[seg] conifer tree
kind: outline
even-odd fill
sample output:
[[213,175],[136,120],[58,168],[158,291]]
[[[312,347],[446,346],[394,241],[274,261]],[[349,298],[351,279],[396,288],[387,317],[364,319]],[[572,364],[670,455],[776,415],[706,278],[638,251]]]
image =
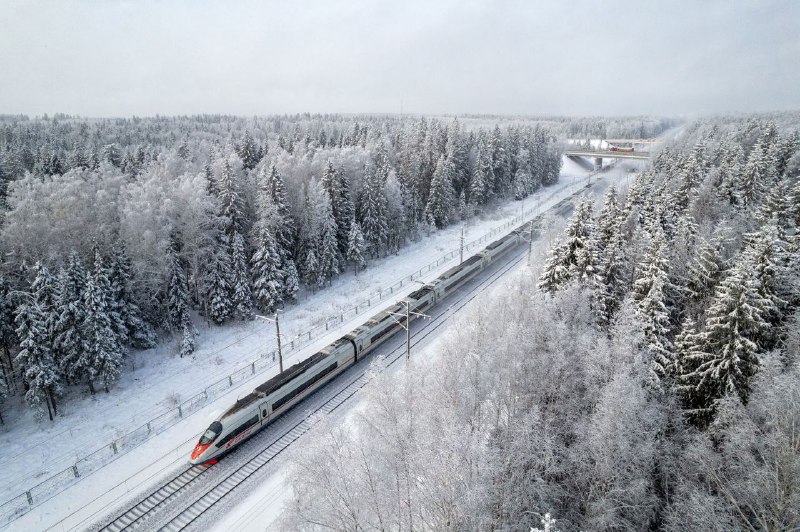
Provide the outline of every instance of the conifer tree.
[[50,421],[56,413],[55,395],[60,392],[60,383],[56,364],[53,358],[52,347],[47,345],[48,334],[46,329],[45,320],[41,310],[30,293],[17,308],[15,321],[17,325],[16,335],[20,340],[20,349],[15,359],[23,374],[23,379],[27,386],[25,397],[26,403],[33,409],[37,420],[44,416],[44,410],[42,404],[46,405]]
[[387,231],[387,221],[385,217],[385,210],[386,200],[384,196],[382,185],[378,182],[375,172],[371,167],[367,166],[365,170],[360,212],[362,230],[369,249],[374,257],[378,256],[386,243]]
[[117,242],[112,252],[109,276],[111,287],[110,301],[111,311],[117,314],[120,319],[120,329],[118,333],[123,343],[131,345],[139,349],[146,349],[154,347],[156,343],[156,337],[153,328],[141,316],[141,311],[135,301],[131,286],[131,272],[132,266],[122,242]]
[[337,237],[337,228],[335,219],[329,209],[323,209],[322,217],[322,232],[319,244],[319,262],[318,266],[319,282],[320,287],[329,282],[340,272],[339,266],[342,261],[339,252]]
[[87,367],[81,363],[82,358],[83,343],[81,332],[85,318],[84,293],[87,276],[77,253],[73,251],[70,255],[66,269],[59,274],[58,306],[59,314],[57,318],[55,344],[59,369],[69,382],[75,382],[81,379],[86,375]]
[[546,262],[542,273],[537,284],[538,289],[545,292],[553,293],[561,289],[568,284],[571,279],[568,266],[565,257],[568,249],[557,239],[550,251],[550,255]]
[[428,202],[426,206],[425,213],[428,223],[435,226],[440,229],[446,226],[450,220],[453,201],[452,176],[453,174],[452,163],[445,160],[444,156],[440,156],[434,172]]
[[231,260],[230,256],[223,247],[218,246],[210,256],[210,262],[205,272],[204,283],[207,305],[206,312],[208,317],[216,324],[220,324],[230,317],[234,309],[229,295],[233,286],[233,276],[229,264]]
[[672,377],[673,362],[672,355],[672,345],[669,339],[669,312],[665,303],[665,295],[664,290],[666,282],[666,272],[661,272],[652,280],[648,291],[642,299],[637,302],[636,311],[641,322],[645,341],[645,349],[651,357],[650,366],[652,381],[658,386],[662,386],[665,380]]
[[283,281],[283,290],[282,299],[285,301],[291,301],[295,300],[300,287],[300,279],[294,260],[288,259],[282,263],[282,271],[284,272]]
[[592,202],[583,198],[579,203],[571,220],[566,229],[566,238],[564,242],[565,251],[563,256],[564,266],[568,269],[570,278],[583,282],[591,282],[591,277],[597,270],[597,257],[591,247],[593,233]]
[[276,248],[276,243],[268,227],[261,227],[258,231],[258,240],[256,249],[251,259],[253,278],[253,294],[260,309],[267,314],[273,313],[283,302],[283,292],[282,283],[285,273],[280,268],[280,257]]
[[616,187],[612,185],[605,194],[603,206],[595,224],[596,230],[594,234],[593,245],[597,252],[602,252],[609,244],[616,233],[619,225],[619,218],[620,212],[617,195]]
[[665,284],[662,290],[670,290],[670,287],[666,285],[669,272],[669,262],[666,243],[663,232],[657,229],[649,236],[650,242],[643,258],[637,268],[636,274],[636,278],[633,285],[633,296],[635,301],[642,301],[650,291],[652,284],[656,278],[662,278]]
[[349,178],[343,168],[339,168],[336,174],[339,180],[337,205],[336,215],[337,229],[337,239],[339,243],[339,248],[342,255],[346,254],[349,241],[349,236],[351,225],[355,218],[355,208],[351,196]]
[[237,232],[233,235],[231,244],[232,254],[232,290],[233,298],[231,302],[235,313],[241,319],[249,320],[253,318],[252,295],[250,283],[250,272],[248,266],[247,258],[244,246],[244,239],[241,234]]
[[597,274],[594,277],[592,291],[593,303],[592,307],[598,324],[601,328],[610,324],[614,315],[620,307],[625,296],[625,285],[626,271],[624,242],[619,234],[615,234],[603,251]]
[[352,219],[347,252],[347,260],[354,265],[356,276],[358,273],[359,269],[365,266],[364,254],[365,248],[364,238],[359,224],[354,220]]
[[12,346],[17,344],[14,308],[11,300],[10,287],[5,277],[0,275],[0,344],[4,357],[0,361],[7,392],[14,392],[13,363],[10,350]]
[[312,287],[316,287],[320,278],[319,271],[319,264],[314,249],[310,249],[307,253],[304,268],[304,281],[307,286]]
[[716,287],[722,278],[724,272],[724,268],[719,244],[714,245],[704,242],[698,247],[694,260],[690,263],[686,288],[689,300],[694,306],[699,306],[713,295]]
[[702,426],[712,419],[719,401],[726,395],[735,395],[744,403],[748,401],[752,379],[757,371],[762,350],[756,341],[768,325],[763,316],[763,299],[758,293],[756,284],[749,273],[753,265],[745,256],[729,271],[727,276],[717,289],[712,304],[708,310],[704,330],[696,335],[696,350],[688,356],[683,357],[684,373],[681,378],[690,409],[687,413],[694,422]]
[[195,346],[195,338],[197,331],[192,323],[189,310],[190,306],[188,288],[188,284],[184,267],[180,257],[180,242],[177,237],[173,234],[168,252],[169,261],[168,266],[167,307],[168,320],[171,331],[181,330],[182,338],[180,356],[184,357],[194,352]]
[[118,378],[124,352],[119,335],[114,324],[119,318],[111,308],[110,301],[112,296],[110,282],[100,254],[96,249],[94,270],[88,277],[84,293],[84,303],[85,313],[81,333],[84,355],[87,361],[85,365],[90,392],[94,393],[93,381],[98,378],[103,380],[105,391],[109,392],[109,386]]

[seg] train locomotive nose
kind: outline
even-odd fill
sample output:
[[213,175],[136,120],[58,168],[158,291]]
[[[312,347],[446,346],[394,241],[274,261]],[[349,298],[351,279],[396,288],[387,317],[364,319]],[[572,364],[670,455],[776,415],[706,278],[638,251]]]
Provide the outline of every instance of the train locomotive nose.
[[198,444],[194,449],[191,455],[191,463],[198,463],[198,461],[203,454],[208,448],[211,444],[202,445]]

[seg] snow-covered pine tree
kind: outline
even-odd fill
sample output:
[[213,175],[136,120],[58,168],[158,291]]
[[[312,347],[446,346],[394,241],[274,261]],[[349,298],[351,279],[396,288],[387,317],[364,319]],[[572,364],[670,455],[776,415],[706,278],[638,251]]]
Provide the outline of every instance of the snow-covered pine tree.
[[349,238],[347,253],[347,261],[353,265],[357,276],[359,269],[365,266],[364,254],[365,248],[364,238],[359,224],[353,219],[351,222],[351,228]]
[[768,186],[771,186],[771,171],[774,171],[766,154],[766,147],[759,140],[750,152],[745,166],[738,179],[735,192],[738,203],[745,205],[749,205],[759,200]]
[[476,160],[474,165],[469,187],[469,197],[468,201],[470,205],[476,208],[485,204],[491,198],[492,192],[491,188],[494,181],[494,177],[490,150],[486,143],[485,135],[480,135],[478,139],[476,156]]
[[17,344],[14,309],[11,299],[10,288],[5,276],[0,275],[0,347],[2,348],[3,356],[0,360],[0,368],[2,368],[3,378],[6,384],[6,391],[11,393],[15,392],[15,385],[13,375],[13,362],[10,350],[12,346]]
[[300,279],[294,260],[290,259],[286,259],[281,265],[284,274],[283,279],[283,292],[282,297],[284,301],[293,301],[295,300],[300,287]]
[[307,286],[313,288],[317,287],[320,276],[319,273],[319,264],[314,249],[310,249],[307,254],[304,266],[304,281]]
[[566,262],[566,256],[567,250],[565,246],[560,240],[556,240],[550,252],[550,256],[545,263],[544,267],[537,284],[537,288],[542,291],[553,293],[563,288],[571,279],[568,266]]
[[529,195],[531,186],[531,180],[530,175],[524,167],[519,167],[514,175],[513,184],[512,188],[514,197],[517,201],[523,199]]
[[261,154],[259,149],[249,131],[246,131],[242,141],[236,147],[236,151],[242,162],[244,170],[251,170],[256,167],[261,158]]
[[689,305],[695,308],[705,308],[704,303],[713,296],[716,287],[724,275],[724,266],[721,255],[720,244],[713,244],[703,241],[697,249],[695,256],[689,267],[686,287]]
[[55,350],[56,342],[58,315],[57,303],[59,298],[57,282],[46,266],[37,261],[33,268],[34,278],[30,288],[34,303],[39,313],[45,335],[38,339],[39,344],[50,353],[54,360],[58,365],[57,354]]
[[598,324],[602,329],[610,324],[614,315],[620,307],[625,296],[626,287],[625,283],[626,275],[626,267],[624,242],[619,234],[614,234],[603,251],[599,263],[599,271],[594,277],[592,291],[592,308]]
[[664,290],[667,281],[666,272],[656,272],[657,274],[650,283],[650,288],[643,298],[637,302],[636,309],[638,318],[641,323],[645,341],[644,347],[650,358],[650,370],[651,378],[650,382],[658,388],[663,389],[666,379],[671,379],[674,362],[672,358],[672,344],[669,338],[670,334],[670,326],[669,311],[665,303],[666,296]]
[[191,355],[196,350],[196,341],[197,331],[187,313],[181,328],[182,332],[182,336],[180,354],[181,358]]
[[[636,275],[633,286],[633,297],[635,301],[642,301],[650,291],[651,285],[655,279],[661,277],[666,284],[669,272],[669,260],[667,252],[667,245],[663,233],[660,228],[656,228],[653,233],[648,234],[649,238],[649,243],[643,259],[637,266]],[[671,287],[665,285],[662,290],[671,290]]]
[[751,274],[762,303],[762,316],[768,326],[759,337],[754,340],[765,350],[773,349],[779,341],[780,326],[785,318],[784,312],[790,303],[781,297],[780,292],[786,293],[788,282],[784,264],[788,244],[782,236],[781,229],[774,221],[763,226],[751,239],[751,243],[745,252],[753,268]]
[[27,388],[25,399],[28,405],[33,408],[37,420],[44,416],[43,402],[47,409],[51,421],[56,413],[55,395],[59,393],[61,387],[57,365],[53,357],[52,346],[47,345],[48,334],[45,323],[45,319],[32,294],[27,294],[17,308],[15,321],[17,326],[16,335],[20,341],[20,350],[14,358],[21,369]]
[[512,175],[509,168],[509,159],[504,145],[502,133],[498,125],[496,125],[489,140],[489,144],[491,155],[492,172],[494,176],[493,190],[496,195],[501,196],[505,195],[511,188]]
[[449,223],[454,199],[452,184],[453,168],[452,163],[446,160],[444,156],[440,156],[433,175],[429,197],[425,212],[426,219],[430,224],[434,225],[439,229],[443,228]]
[[169,328],[173,331],[178,330],[182,325],[189,311],[189,295],[187,277],[180,256],[180,242],[177,236],[173,234],[167,253],[168,257],[167,286],[166,300],[167,306],[167,315]]
[[220,214],[222,221],[222,231],[231,239],[229,244],[233,244],[233,234],[242,232],[244,220],[242,209],[242,202],[239,191],[235,173],[231,162],[226,158],[223,162],[220,178],[218,182],[219,189],[220,209]]
[[86,273],[77,253],[73,251],[68,260],[67,268],[61,271],[59,275],[58,306],[58,316],[56,326],[57,332],[55,340],[55,345],[59,369],[68,382],[76,382],[84,378],[88,370],[85,364],[88,360],[82,356],[83,344],[81,332],[85,318],[84,297],[84,292],[86,281]]
[[119,315],[123,328],[118,332],[125,343],[139,349],[146,349],[154,347],[156,343],[156,336],[152,326],[142,318],[142,313],[135,301],[131,286],[131,262],[128,256],[123,243],[119,240],[113,248],[110,263],[109,279],[111,284],[111,296],[110,303],[114,312]]
[[593,246],[598,253],[602,253],[609,244],[614,236],[617,232],[620,222],[619,218],[620,212],[616,187],[611,185],[605,195],[603,206],[596,220],[593,242]]
[[207,306],[205,310],[209,318],[216,324],[220,324],[230,317],[234,309],[230,297],[233,287],[233,276],[230,265],[231,258],[225,247],[217,246],[210,256],[210,261],[205,271],[204,284]]
[[318,285],[323,286],[329,283],[340,271],[339,266],[342,261],[339,253],[339,249],[337,239],[337,227],[336,222],[330,208],[323,208],[322,217],[322,231],[319,243],[319,265],[318,272],[319,276]]
[[378,182],[374,169],[369,165],[365,167],[364,182],[361,198],[360,212],[361,218],[360,222],[367,245],[373,257],[378,257],[386,242],[387,230],[387,221],[385,217],[385,199],[382,184]]
[[712,304],[708,310],[704,330],[698,333],[695,352],[683,358],[684,373],[681,378],[683,385],[688,387],[688,402],[691,406],[687,414],[697,425],[704,426],[713,418],[718,403],[725,395],[735,395],[744,403],[748,401],[752,379],[758,370],[759,362],[758,357],[764,350],[756,341],[768,326],[763,316],[764,302],[750,273],[753,267],[752,261],[745,255],[737,262],[717,289]]
[[241,234],[237,232],[233,235],[231,245],[233,297],[231,302],[235,313],[240,319],[249,320],[253,319],[253,310],[252,293],[250,283],[250,274],[245,247],[244,239]]
[[343,256],[347,251],[347,246],[349,241],[350,225],[355,218],[355,208],[351,197],[350,186],[350,182],[347,174],[344,169],[340,167],[336,173],[339,183],[337,188],[338,192],[336,219],[338,232],[337,236],[340,252]]
[[253,276],[253,294],[260,310],[267,314],[273,313],[283,302],[283,291],[282,284],[285,273],[280,269],[281,263],[275,240],[268,227],[258,227],[256,248],[251,259],[251,264]]
[[583,197],[575,209],[572,219],[566,229],[566,237],[563,245],[565,249],[563,258],[564,266],[568,268],[570,279],[575,279],[582,283],[591,282],[591,278],[598,268],[597,262],[598,258],[592,249],[592,238],[594,229],[592,216],[593,202]]
[[88,375],[90,392],[94,393],[93,381],[96,377],[102,380],[107,393],[110,386],[119,376],[121,363],[125,353],[122,343],[123,338],[119,334],[119,325],[121,321],[112,304],[113,295],[107,269],[98,250],[96,248],[94,270],[88,277],[84,293],[84,320],[81,330],[81,338],[83,342],[83,349],[87,358]]

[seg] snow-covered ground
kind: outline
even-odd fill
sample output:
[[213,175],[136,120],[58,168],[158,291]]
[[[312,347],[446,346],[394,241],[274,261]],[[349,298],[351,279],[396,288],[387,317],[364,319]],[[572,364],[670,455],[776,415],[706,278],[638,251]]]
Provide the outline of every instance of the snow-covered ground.
[[[5,468],[0,487],[3,500],[16,496],[56,472],[68,467],[79,458],[164,411],[230,373],[274,345],[274,325],[261,321],[202,329],[198,352],[191,358],[179,359],[174,344],[168,343],[157,349],[138,353],[131,357],[134,369],[126,372],[112,394],[99,394],[93,397],[72,397],[54,423],[37,424],[25,417],[11,417],[1,438]],[[217,411],[277,371],[272,368],[258,374],[252,379],[233,386],[221,396],[101,469],[85,476],[64,491],[41,503],[11,525],[14,530],[83,528],[115,505],[149,485],[166,471],[183,464],[199,433],[204,429],[212,412]],[[403,249],[402,254],[378,260],[356,278],[350,273],[337,279],[332,287],[305,297],[282,313],[283,332],[290,336],[310,328],[361,300],[458,247],[461,227],[453,226]],[[561,183],[524,201],[524,210],[543,210],[577,188],[588,173],[567,159],[562,172]],[[372,308],[348,320],[304,348],[293,351],[286,361],[287,365],[309,355],[362,322],[364,318],[389,304],[390,298],[372,302]],[[522,202],[511,202],[493,214],[468,222],[466,240],[477,238],[519,215]],[[432,279],[453,263],[446,262],[422,276],[421,280]],[[609,179],[624,179],[625,171],[621,168],[604,175]],[[397,300],[413,289],[412,285],[392,296]]]

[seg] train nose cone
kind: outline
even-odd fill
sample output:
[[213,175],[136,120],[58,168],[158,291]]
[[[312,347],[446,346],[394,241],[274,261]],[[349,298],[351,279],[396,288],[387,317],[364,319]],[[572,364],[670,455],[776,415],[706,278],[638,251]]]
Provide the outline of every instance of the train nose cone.
[[198,443],[194,449],[191,455],[191,459],[192,461],[196,461],[205,451],[209,446],[211,444],[207,445],[199,445]]

